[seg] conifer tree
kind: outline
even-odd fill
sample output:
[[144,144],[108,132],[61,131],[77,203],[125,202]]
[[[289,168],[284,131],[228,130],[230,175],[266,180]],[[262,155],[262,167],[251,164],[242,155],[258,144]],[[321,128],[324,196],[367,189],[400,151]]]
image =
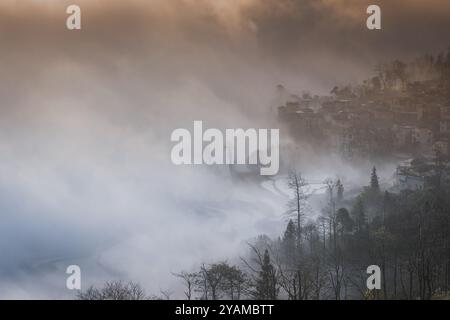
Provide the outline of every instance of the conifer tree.
[[376,167],[374,166],[372,170],[371,177],[370,186],[372,190],[373,191],[378,192],[380,191],[379,182],[377,174]]
[[266,249],[263,256],[261,268],[257,279],[256,280],[256,285],[255,298],[262,300],[273,300],[277,299],[278,291],[277,279],[276,275],[276,271],[271,262],[270,256],[268,250]]

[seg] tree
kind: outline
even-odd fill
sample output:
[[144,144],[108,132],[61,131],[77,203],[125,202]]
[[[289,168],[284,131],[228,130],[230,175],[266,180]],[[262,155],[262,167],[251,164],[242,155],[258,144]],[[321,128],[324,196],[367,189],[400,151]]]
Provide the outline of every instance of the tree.
[[210,265],[208,269],[204,264],[201,268],[201,272],[207,284],[207,289],[211,294],[211,300],[215,300],[219,299],[221,295],[220,288],[221,282],[225,276],[226,269],[228,266],[223,261],[222,263],[214,264]]
[[76,297],[80,300],[144,300],[148,299],[143,288],[139,284],[132,282],[124,283],[120,281],[114,281],[112,282],[107,282],[103,288],[97,288],[93,286],[90,287],[85,291],[80,292]]
[[191,300],[193,293],[194,288],[197,278],[197,273],[190,273],[182,271],[183,272],[181,272],[177,274],[173,273],[173,275],[183,280],[186,289],[185,289],[184,293],[187,300]]
[[339,229],[341,236],[346,232],[351,232],[353,229],[354,222],[353,221],[350,217],[350,215],[347,209],[345,208],[339,208],[337,212],[337,216],[336,218]]
[[336,183],[337,191],[337,198],[338,202],[342,202],[342,201],[344,198],[344,188],[343,184],[342,184],[340,179],[338,179]]
[[374,166],[372,170],[371,176],[370,185],[371,190],[377,193],[380,191],[379,183],[379,179],[378,179],[376,167]]
[[297,241],[296,236],[296,228],[294,222],[290,219],[286,228],[282,241],[283,254],[284,262],[288,265],[292,267],[296,262],[296,245]]
[[329,262],[331,267],[329,271],[329,277],[334,295],[335,300],[341,300],[341,291],[343,283],[344,272],[344,261],[342,251],[338,240],[338,219],[336,209],[336,202],[334,196],[334,188],[338,185],[330,179],[326,179],[325,182],[329,199],[328,208],[324,211],[328,213],[329,231],[330,248],[329,253]]
[[297,224],[296,228],[297,232],[297,243],[299,250],[301,247],[301,242],[302,234],[301,230],[302,226],[301,224],[303,218],[306,213],[307,207],[307,203],[308,195],[306,194],[304,189],[307,185],[306,181],[302,177],[300,173],[295,172],[291,172],[289,175],[288,187],[292,190],[293,194],[293,198],[288,203],[288,215],[295,216]]
[[254,297],[259,300],[273,300],[277,299],[278,293],[278,285],[277,280],[276,271],[274,267],[271,262],[270,256],[267,248],[264,253],[261,265],[261,269],[259,272],[258,278],[256,279]]
[[243,295],[248,293],[248,289],[250,281],[245,273],[241,269],[236,266],[231,266],[226,262],[219,262],[207,266],[203,264],[198,272],[190,273],[182,272],[175,275],[183,280],[186,287],[185,295],[190,301],[193,296],[193,292],[198,292],[200,295],[200,299],[207,300],[217,300],[223,298],[234,300],[238,300],[242,298]]
[[223,280],[221,284],[221,289],[227,297],[228,299],[233,300],[240,300],[244,294],[248,293],[249,285],[249,281],[248,277],[241,269],[236,266],[229,266],[225,264],[223,269],[224,275]]
[[365,230],[366,224],[366,219],[363,200],[361,196],[358,196],[358,197],[354,206],[353,207],[352,211],[352,215],[354,218],[356,226],[356,231],[360,233],[364,230]]

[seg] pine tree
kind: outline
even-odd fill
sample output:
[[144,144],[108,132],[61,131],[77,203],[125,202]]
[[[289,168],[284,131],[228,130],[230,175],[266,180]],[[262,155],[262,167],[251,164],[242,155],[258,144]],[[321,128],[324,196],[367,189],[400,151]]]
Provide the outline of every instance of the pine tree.
[[288,265],[293,265],[295,264],[296,256],[296,241],[297,243],[296,234],[296,229],[295,224],[292,219],[290,219],[287,226],[283,237],[282,242],[284,257],[285,260]]
[[377,174],[376,167],[374,166],[372,170],[371,177],[370,186],[373,192],[379,192],[380,191],[379,182]]
[[261,266],[261,270],[256,281],[256,285],[255,298],[261,300],[273,300],[277,299],[278,292],[277,285],[276,271],[271,262],[269,253],[267,249],[266,249],[263,257]]

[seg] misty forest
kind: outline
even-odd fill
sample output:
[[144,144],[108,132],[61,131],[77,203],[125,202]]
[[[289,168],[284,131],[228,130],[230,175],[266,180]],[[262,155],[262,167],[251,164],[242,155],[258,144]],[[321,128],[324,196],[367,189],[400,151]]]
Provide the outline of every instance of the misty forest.
[[[327,96],[314,95],[308,92],[290,95],[282,85],[278,86],[279,101],[275,117],[294,142],[282,147],[282,155],[290,154],[290,159],[282,159],[284,168],[280,172],[289,195],[283,212],[278,212],[283,231],[278,236],[258,235],[245,241],[245,250],[235,257],[225,257],[218,261],[198,261],[195,268],[185,267],[171,274],[179,284],[185,299],[225,299],[300,300],[323,299],[444,299],[449,297],[450,289],[450,164],[449,151],[450,123],[450,51],[436,55],[425,55],[407,63],[399,60],[377,66],[371,78],[358,85],[335,86]],[[308,175],[296,161],[296,154],[300,152],[305,141],[324,155],[333,153],[349,164],[364,162],[370,164],[365,176],[365,184],[356,185],[339,172],[321,182],[322,194],[311,195]],[[78,295],[78,299],[172,299],[173,290],[164,290],[149,296],[140,284],[124,279],[81,291]],[[367,275],[366,270],[369,265],[378,265],[381,271],[381,289],[369,290],[366,285]],[[389,181],[380,179],[379,166],[384,161],[395,162],[395,167]],[[318,197],[320,205],[312,207],[310,199]],[[236,182],[243,178],[237,173]],[[251,179],[251,171],[244,179]]]

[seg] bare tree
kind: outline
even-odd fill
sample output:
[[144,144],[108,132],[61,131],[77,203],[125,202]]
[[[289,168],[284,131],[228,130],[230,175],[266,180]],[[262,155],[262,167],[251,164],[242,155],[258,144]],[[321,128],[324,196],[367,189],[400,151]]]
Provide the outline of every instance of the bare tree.
[[85,291],[80,292],[76,297],[80,300],[144,300],[148,299],[143,288],[139,284],[132,282],[124,283],[121,281],[113,281],[111,282],[106,282],[103,288],[97,288],[93,286],[90,287]]
[[288,203],[288,208],[287,215],[295,217],[297,225],[296,229],[297,231],[297,238],[298,246],[300,249],[302,234],[302,221],[306,212],[308,208],[307,203],[308,196],[305,191],[305,188],[307,185],[306,181],[304,180],[300,173],[291,171],[288,177],[288,186],[292,191],[293,197]]
[[170,290],[166,290],[160,289],[160,293],[161,293],[163,298],[165,299],[163,300],[170,300],[170,298],[173,294],[174,292]]
[[173,275],[183,280],[185,286],[185,290],[184,293],[187,300],[191,300],[193,296],[193,293],[195,285],[198,275],[195,273],[190,273],[182,271],[183,272],[177,273],[173,273]]

